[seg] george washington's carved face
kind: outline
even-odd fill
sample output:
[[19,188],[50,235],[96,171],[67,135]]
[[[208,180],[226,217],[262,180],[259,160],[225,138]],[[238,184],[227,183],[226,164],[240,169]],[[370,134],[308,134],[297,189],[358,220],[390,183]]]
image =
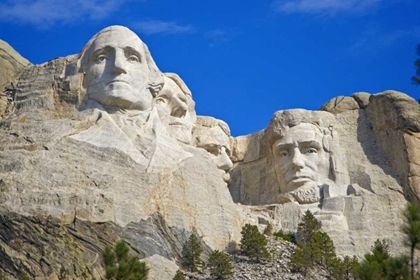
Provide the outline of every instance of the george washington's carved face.
[[291,127],[281,139],[275,142],[273,146],[273,150],[275,161],[275,168],[277,177],[280,187],[282,193],[290,192],[300,189],[306,189],[318,186],[328,175],[328,155],[323,148],[323,135],[317,127],[308,123],[302,123],[298,125]]
[[149,69],[147,64],[145,51],[142,42],[137,35],[128,29],[123,27],[113,27],[99,34],[87,51],[88,58],[86,68],[85,84],[88,97],[104,105],[112,106],[116,106],[127,109],[147,110],[152,107],[153,96],[147,88],[148,82]]

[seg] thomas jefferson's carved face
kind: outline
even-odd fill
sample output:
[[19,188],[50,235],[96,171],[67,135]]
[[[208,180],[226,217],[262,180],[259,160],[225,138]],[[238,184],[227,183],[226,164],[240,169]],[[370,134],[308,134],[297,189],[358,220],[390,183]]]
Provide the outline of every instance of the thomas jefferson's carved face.
[[188,102],[192,102],[191,97],[187,96],[175,82],[171,79],[167,78],[164,86],[155,99],[155,104],[162,122],[165,124],[172,136],[182,143],[188,144],[192,144],[192,132],[194,125],[189,109]]
[[153,96],[147,88],[149,71],[143,44],[137,35],[128,29],[121,27],[113,27],[98,36],[87,51],[88,59],[88,64],[86,69],[85,84],[87,92],[89,98],[99,102],[103,105],[116,106],[127,109],[147,110],[152,107]]
[[327,177],[328,163],[328,155],[324,152],[322,143],[323,135],[316,126],[308,123],[303,123],[290,128],[282,139],[278,140],[273,146],[274,155],[276,167],[276,172],[280,187],[282,193],[293,191],[300,188],[304,189],[317,186],[323,178]]

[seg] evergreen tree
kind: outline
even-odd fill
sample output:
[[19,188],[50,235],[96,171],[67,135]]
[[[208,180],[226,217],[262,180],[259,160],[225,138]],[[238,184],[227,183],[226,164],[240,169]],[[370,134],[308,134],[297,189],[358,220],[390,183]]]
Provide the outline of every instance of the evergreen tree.
[[241,253],[249,257],[258,259],[262,258],[266,258],[270,256],[267,250],[267,241],[264,235],[260,233],[256,225],[246,224],[242,229],[241,233],[242,235],[240,247]]
[[405,223],[402,228],[402,230],[405,235],[406,243],[410,248],[410,252],[411,274],[411,279],[414,280],[414,257],[415,249],[419,246],[420,242],[420,208],[418,204],[414,202],[409,202],[407,205],[403,213],[405,221]]
[[273,225],[272,227],[271,223],[268,223],[265,229],[264,230],[263,234],[269,236],[271,236],[273,233]]
[[184,273],[180,270],[177,270],[177,271],[173,279],[171,280],[186,280]]
[[417,84],[420,84],[420,45],[418,45],[417,48],[417,59],[415,61],[416,75],[412,77],[412,81]]
[[377,239],[372,247],[371,253],[365,254],[364,261],[363,259],[355,274],[362,280],[368,280],[379,279],[377,280],[387,279],[387,273],[386,269],[387,261],[390,257],[389,252],[389,246],[385,240],[381,241]]
[[296,248],[296,250],[291,254],[290,259],[289,265],[292,269],[296,271],[302,272],[305,277],[307,273],[307,270],[313,267],[313,263],[311,258],[309,254],[307,254],[304,250],[300,248]]
[[144,262],[140,262],[137,257],[129,255],[129,248],[124,240],[118,240],[113,251],[109,246],[106,246],[103,253],[103,257],[105,265],[106,279],[121,280],[146,280],[148,273],[149,269]]
[[303,246],[303,244],[309,242],[313,234],[320,229],[320,227],[319,223],[313,215],[309,210],[307,210],[302,218],[302,222],[298,224],[297,236],[296,240],[298,245]]
[[198,270],[198,269],[203,263],[200,258],[200,256],[203,251],[203,250],[199,241],[197,237],[193,234],[191,234],[185,246],[184,251],[184,263],[187,268],[191,271],[193,272]]
[[333,277],[337,280],[349,280],[354,278],[355,272],[357,269],[359,265],[358,261],[356,257],[350,258],[349,256],[345,256],[345,257],[342,261],[340,258],[336,257],[330,262],[330,272]]
[[389,279],[408,280],[409,278],[410,273],[409,264],[410,261],[408,256],[404,256],[395,257],[391,257],[386,260],[385,265],[386,274],[388,278]]
[[218,279],[224,280],[225,279],[229,279],[230,277],[233,273],[233,267],[230,259],[227,255],[222,252],[215,250],[209,256],[208,266],[210,270],[210,274]]

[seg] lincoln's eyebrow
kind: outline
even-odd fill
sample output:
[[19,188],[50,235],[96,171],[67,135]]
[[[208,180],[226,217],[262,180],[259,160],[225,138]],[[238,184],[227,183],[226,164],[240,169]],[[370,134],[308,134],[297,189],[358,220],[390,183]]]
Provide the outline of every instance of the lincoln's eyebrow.
[[308,141],[305,141],[299,142],[299,145],[307,146],[311,146],[319,148],[321,148],[321,144],[319,142],[312,140]]
[[293,145],[292,143],[282,143],[280,144],[276,144],[275,147],[277,149],[288,149],[294,146]]

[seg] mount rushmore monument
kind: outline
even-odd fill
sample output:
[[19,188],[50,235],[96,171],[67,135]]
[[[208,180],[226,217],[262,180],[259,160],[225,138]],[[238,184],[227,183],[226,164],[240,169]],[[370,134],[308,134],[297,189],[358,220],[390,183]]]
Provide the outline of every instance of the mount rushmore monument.
[[172,279],[180,263],[183,246],[191,233],[198,235],[205,250],[224,250],[232,240],[239,243],[242,225],[249,223],[263,227],[270,222],[276,230],[295,231],[304,212],[309,209],[321,223],[321,229],[332,237],[339,255],[364,255],[376,239],[387,239],[395,253],[405,250],[400,230],[403,220],[401,212],[408,200],[418,200],[420,195],[420,108],[416,101],[403,93],[390,91],[374,94],[359,92],[347,97],[340,96],[329,101],[317,111],[297,109],[274,112],[265,129],[249,135],[232,137],[227,123],[212,117],[196,115],[194,95],[179,75],[160,71],[146,45],[134,32],[123,26],[111,26],[100,31],[90,39],[78,54],[51,60],[40,65],[33,65],[13,50],[7,43],[0,41],[0,84],[3,93],[0,99],[0,219],[0,268],[5,274],[16,278],[21,270],[38,279],[56,279],[61,265],[66,264],[74,278],[102,275],[101,253],[105,245],[112,245],[120,238],[125,239],[132,249],[148,262],[151,269],[150,279]]

